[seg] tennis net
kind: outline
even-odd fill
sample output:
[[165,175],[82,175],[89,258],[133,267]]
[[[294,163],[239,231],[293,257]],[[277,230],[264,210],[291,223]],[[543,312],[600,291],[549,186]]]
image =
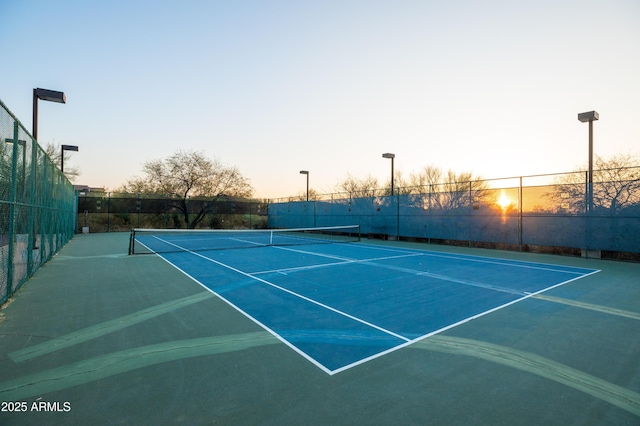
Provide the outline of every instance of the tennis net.
[[129,254],[140,254],[200,251],[275,246],[301,245],[355,242],[360,241],[360,229],[359,225],[288,229],[254,230],[195,230],[143,229],[136,228],[131,230],[129,246]]

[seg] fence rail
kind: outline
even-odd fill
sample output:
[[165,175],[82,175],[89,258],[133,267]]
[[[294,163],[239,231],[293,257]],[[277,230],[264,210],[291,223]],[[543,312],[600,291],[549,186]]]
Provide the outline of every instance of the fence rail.
[[[578,172],[463,182],[450,182],[412,187],[395,188],[393,195],[388,188],[360,192],[317,195],[314,200],[285,199],[263,200],[233,199],[227,197],[178,199],[162,195],[107,193],[81,193],[78,198],[77,231],[106,232],[128,230],[133,227],[146,228],[185,228],[197,214],[203,216],[197,228],[294,228],[298,227],[360,225],[363,233],[378,237],[411,239],[458,244],[480,245],[531,250],[543,248],[558,251],[567,249],[598,256],[602,251],[637,254],[634,258],[640,257],[640,186],[640,167],[594,171],[593,198],[589,198],[587,172]],[[616,180],[606,179],[612,176],[620,177]]]
[[[587,173],[581,172],[465,182],[451,182],[407,188],[396,188],[392,196],[389,189],[373,190],[357,193],[338,193],[321,195],[310,201],[287,199],[272,200],[269,205],[268,225],[272,228],[281,228],[359,224],[363,233],[395,239],[400,238],[455,243],[517,246],[521,251],[541,247],[574,249],[597,257],[603,251],[640,254],[640,166],[622,169],[594,171],[592,198],[588,198]],[[619,176],[619,180],[607,180],[607,176]]]
[[4,104],[0,100],[0,303],[4,302],[43,264],[47,261],[65,244],[73,237],[76,212],[76,200],[74,188],[70,182],[51,161],[45,152]]
[[78,197],[78,215],[77,228],[79,232],[103,232],[126,231],[135,228],[179,229],[187,227],[198,214],[203,218],[195,228],[227,229],[242,228],[254,229],[267,227],[267,201],[244,199],[237,199],[225,197],[180,199],[165,195],[100,192],[81,192]]

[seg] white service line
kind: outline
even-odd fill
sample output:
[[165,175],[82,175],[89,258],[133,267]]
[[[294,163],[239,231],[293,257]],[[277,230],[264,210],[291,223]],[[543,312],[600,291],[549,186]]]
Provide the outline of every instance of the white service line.
[[305,296],[282,287],[249,273],[240,270],[231,266],[179,246],[169,242],[166,243],[173,245],[178,248],[192,254],[230,270],[257,281],[275,288],[321,307],[358,322],[400,339],[406,342],[412,340],[403,336],[364,320],[312,299]]
[[271,273],[278,273],[300,271],[311,269],[355,263],[364,263],[390,259],[409,257],[420,256],[420,254],[411,254],[365,259],[356,259],[339,256],[318,253],[284,247],[273,246],[274,249],[284,250],[299,253],[339,260],[339,262],[334,262],[330,263],[297,267],[285,268],[252,272],[255,275]]

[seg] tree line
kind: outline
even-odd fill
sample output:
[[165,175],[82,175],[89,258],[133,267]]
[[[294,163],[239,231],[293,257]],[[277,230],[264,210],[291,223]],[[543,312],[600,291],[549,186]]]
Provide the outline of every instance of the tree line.
[[[427,166],[417,172],[413,172],[406,176],[400,171],[395,171],[394,182],[394,195],[407,195],[432,194],[430,200],[431,208],[448,210],[466,206],[475,206],[479,203],[490,204],[495,203],[495,192],[488,186],[488,181],[472,172],[456,172],[452,170],[445,171],[434,166]],[[628,153],[614,155],[608,158],[596,156],[594,160],[593,187],[593,210],[609,214],[618,214],[625,210],[640,208],[640,157]],[[586,174],[584,165],[577,168],[572,172],[559,175],[550,186],[551,190],[544,195],[549,205],[553,205],[566,212],[579,214],[585,212],[587,200]],[[379,196],[381,194],[390,195],[391,180],[382,183],[372,176],[361,178],[348,175],[327,193],[346,193],[355,198]],[[306,192],[301,192],[289,198],[302,201],[306,199]],[[309,199],[316,199],[320,197],[316,190],[310,189]]]
[[[255,189],[236,166],[228,166],[216,158],[210,159],[200,152],[180,150],[167,158],[154,160],[144,163],[141,176],[134,176],[114,192],[149,194],[164,194],[172,201],[166,207],[181,213],[185,227],[194,228],[212,211],[212,203],[188,203],[189,199],[201,197],[217,199],[221,197],[251,198]],[[406,176],[399,170],[394,177],[395,194],[402,195],[436,194],[429,199],[431,209],[454,209],[462,207],[475,206],[480,202],[485,203],[495,202],[495,193],[482,177],[471,172],[444,171],[434,166],[427,166]],[[608,158],[597,157],[595,163],[598,170],[594,175],[594,206],[617,210],[640,204],[640,159],[630,154]],[[584,180],[580,172],[560,176],[547,197],[564,206],[569,199],[569,208],[579,212],[584,209]],[[347,193],[354,198],[372,197],[390,194],[390,180],[382,183],[370,175],[363,178],[348,175],[335,186],[334,192]],[[306,191],[290,196],[290,200],[306,200]],[[310,199],[318,199],[318,192],[311,187],[309,194]]]

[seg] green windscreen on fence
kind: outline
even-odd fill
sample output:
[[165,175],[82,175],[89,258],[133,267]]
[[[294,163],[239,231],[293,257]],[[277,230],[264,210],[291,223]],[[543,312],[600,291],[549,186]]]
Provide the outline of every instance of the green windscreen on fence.
[[453,182],[415,187],[398,187],[391,196],[389,189],[355,193],[341,193],[321,195],[310,201],[280,199],[269,202],[268,227],[273,228],[287,228],[360,224],[363,235],[397,239],[410,239],[451,244],[464,243],[471,245],[505,248],[518,247],[522,250],[545,248],[555,253],[568,249],[637,254],[640,250],[640,167],[627,167],[618,169],[594,171],[592,199],[587,198],[588,181],[586,173],[580,172],[465,182]]
[[78,194],[78,229],[84,232],[109,232],[128,231],[133,228],[179,229],[194,224],[194,218],[200,218],[195,227],[199,229],[255,229],[266,228],[268,205],[265,200],[239,199],[228,197],[196,197],[183,199],[161,194],[140,194],[101,192],[94,190]]
[[76,199],[74,187],[70,182],[52,162],[45,152],[4,104],[0,100],[0,303],[6,301],[32,274],[67,242],[71,239],[74,233],[76,210]]

